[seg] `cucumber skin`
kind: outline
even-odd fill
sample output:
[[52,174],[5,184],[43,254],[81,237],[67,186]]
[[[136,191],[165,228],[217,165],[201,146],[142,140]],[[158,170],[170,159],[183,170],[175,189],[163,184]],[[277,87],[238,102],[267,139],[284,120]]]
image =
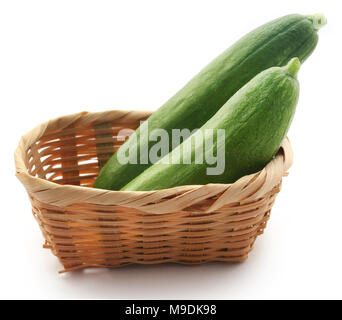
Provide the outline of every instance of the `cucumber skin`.
[[[225,170],[223,174],[209,177],[206,173],[207,164],[181,164],[168,164],[156,163],[126,185],[122,191],[144,191],[164,189],[182,185],[201,185],[209,183],[232,183],[241,177],[261,170],[272,158],[278,150],[289,128],[296,109],[299,93],[299,85],[297,80],[289,74],[286,68],[273,67],[261,73],[255,77],[235,94],[210,120],[198,130],[202,132],[206,129],[225,129]],[[174,158],[182,159],[181,151],[183,143],[172,151],[168,156],[171,160],[172,153]],[[193,144],[191,152],[193,159],[195,154],[195,148]],[[214,138],[214,154],[216,154],[217,145]]]
[[[158,110],[151,115],[148,120],[149,132],[157,128],[166,129],[170,135],[172,129],[180,129],[187,128],[191,130],[200,127],[217,112],[220,107],[239,89],[257,74],[266,69],[273,66],[282,66],[292,57],[297,56],[302,63],[313,51],[318,41],[318,36],[312,22],[305,16],[293,14],[272,21],[258,28],[246,35],[215,59]],[[148,168],[152,164],[120,164],[115,153],[101,170],[94,186],[96,188],[118,190]],[[137,149],[138,160],[140,156],[140,132],[139,127],[134,134],[139,144],[135,144],[135,139],[131,136],[125,143],[125,147],[129,147],[134,153]],[[148,151],[157,142],[144,141],[148,146]]]

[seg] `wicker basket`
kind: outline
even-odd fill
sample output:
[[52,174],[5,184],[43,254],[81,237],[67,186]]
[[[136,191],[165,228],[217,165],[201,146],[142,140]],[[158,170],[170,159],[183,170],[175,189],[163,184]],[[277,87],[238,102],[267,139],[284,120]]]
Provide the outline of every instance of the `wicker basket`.
[[42,124],[23,136],[15,153],[16,174],[27,190],[32,206],[33,215],[37,219],[45,240],[44,247],[51,249],[65,268],[61,272],[90,267],[116,267],[133,263],[144,264],[153,264],[170,262],[186,264],[197,264],[213,261],[242,261],[246,259],[258,235],[262,234],[270,215],[271,208],[280,189],[282,179],[292,162],[292,151],[287,137],[275,158],[260,172],[243,177],[233,184],[213,184],[178,187],[159,191],[139,192],[126,192],[102,190],[91,188],[101,167],[122,142],[116,134],[123,128],[136,128],[142,120],[147,119],[151,112],[137,111],[110,111],[99,113],[84,112],[58,118]]

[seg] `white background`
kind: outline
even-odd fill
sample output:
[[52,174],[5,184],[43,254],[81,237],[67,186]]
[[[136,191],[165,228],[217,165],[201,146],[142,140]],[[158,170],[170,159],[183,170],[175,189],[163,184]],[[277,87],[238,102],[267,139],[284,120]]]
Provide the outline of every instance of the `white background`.
[[[70,1],[8,1],[0,1],[0,46],[1,170],[0,265],[0,298],[49,298],[174,299],[190,298],[215,299],[341,298],[342,276],[341,229],[342,225],[341,192],[341,124],[342,114],[341,91],[341,1],[212,1]],[[195,267],[174,265],[152,266],[132,266],[120,269],[79,271],[61,275],[56,272],[62,268],[57,259],[47,250],[42,248],[43,238],[30,210],[30,205],[24,188],[15,177],[13,154],[21,135],[42,122],[61,115],[82,111],[101,111],[109,109],[157,109],[204,66],[246,32],[270,20],[289,13],[309,13],[323,12],[328,17],[328,25],[320,31],[320,41],[315,51],[300,70],[301,95],[295,118],[289,134],[295,154],[294,164],[273,209],[270,221],[264,235],[258,238],[249,259],[241,264],[214,263]]]

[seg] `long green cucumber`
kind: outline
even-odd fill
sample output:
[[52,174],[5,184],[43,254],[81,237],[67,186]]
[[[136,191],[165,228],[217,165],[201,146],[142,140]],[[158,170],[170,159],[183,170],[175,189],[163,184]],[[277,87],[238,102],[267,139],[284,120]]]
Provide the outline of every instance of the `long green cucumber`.
[[[164,129],[170,134],[172,129],[181,129],[186,128],[190,130],[200,127],[217,112],[222,105],[238,90],[258,73],[272,66],[282,66],[292,57],[297,56],[302,63],[313,51],[318,41],[317,29],[326,23],[323,15],[304,16],[297,14],[292,14],[274,20],[258,28],[246,35],[215,59],[160,108],[147,119],[148,130],[141,130],[140,126],[121,147],[137,155],[137,163],[128,162],[124,164],[118,157],[117,152],[113,155],[102,169],[95,183],[94,187],[103,189],[118,190],[149,167],[152,163],[148,157],[148,152],[156,142],[149,139],[150,132],[156,129]],[[164,155],[177,145],[169,142],[170,149],[163,154]]]
[[[125,186],[122,190],[129,190],[142,191],[163,189],[183,185],[194,185],[212,183],[231,183],[243,176],[259,171],[269,162],[278,150],[288,130],[295,112],[299,91],[299,86],[296,76],[300,66],[299,58],[294,58],[284,67],[273,67],[262,72],[255,77],[230,98],[214,116],[188,139],[179,145],[170,153],[142,173]],[[221,161],[222,174],[208,175],[208,164],[203,158],[203,163],[195,162],[196,154],[202,155],[206,153],[220,157],[215,166]],[[224,140],[218,141],[218,134],[208,135],[209,129],[216,131],[223,128]],[[186,164],[184,159],[192,159],[191,164]],[[203,142],[196,144],[196,140]]]

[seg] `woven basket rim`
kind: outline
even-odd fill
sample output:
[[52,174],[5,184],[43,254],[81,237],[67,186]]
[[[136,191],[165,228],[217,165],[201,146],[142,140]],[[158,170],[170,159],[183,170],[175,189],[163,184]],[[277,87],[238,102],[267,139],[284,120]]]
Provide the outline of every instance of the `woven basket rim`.
[[[77,203],[83,202],[98,205],[117,205],[135,208],[149,213],[158,214],[168,213],[181,210],[206,198],[220,194],[219,198],[207,211],[215,210],[230,203],[254,201],[264,194],[271,191],[280,181],[292,164],[293,154],[289,139],[285,138],[276,156],[260,171],[243,177],[231,184],[189,185],[154,191],[114,191],[71,185],[63,185],[30,175],[25,164],[25,156],[30,146],[46,134],[60,131],[71,125],[83,125],[98,123],[105,121],[133,121],[148,117],[154,111],[129,110],[131,111],[112,110],[101,112],[89,112],[85,111],[58,117],[40,124],[21,137],[15,152],[16,177],[22,182],[29,194],[33,194],[35,198],[42,202],[46,202],[55,206],[63,207]],[[159,203],[152,203],[158,198]]]

